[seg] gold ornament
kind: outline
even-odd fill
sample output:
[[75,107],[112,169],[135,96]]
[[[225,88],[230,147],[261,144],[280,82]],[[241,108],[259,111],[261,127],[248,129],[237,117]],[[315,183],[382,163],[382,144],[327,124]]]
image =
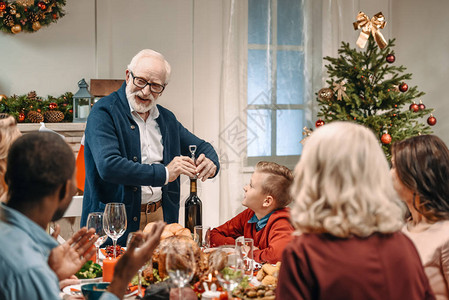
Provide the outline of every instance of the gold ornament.
[[39,30],[41,27],[41,26],[40,22],[37,21],[32,24],[32,29],[35,31]]
[[15,34],[20,33],[22,30],[21,26],[18,24],[15,25],[11,27],[11,32]]
[[21,16],[18,12],[16,15],[16,18],[20,18]]
[[333,99],[334,95],[333,90],[329,88],[323,88],[318,91],[318,98],[322,101],[331,101]]
[[353,23],[354,30],[362,29],[362,30],[356,43],[357,47],[364,48],[368,39],[370,34],[372,34],[376,42],[381,49],[385,48],[387,43],[386,43],[385,39],[379,29],[383,29],[386,23],[385,18],[381,11],[372,17],[370,21],[369,17],[364,13],[360,11],[356,18],[357,21]]
[[0,94],[0,102],[2,102],[2,101],[7,99],[7,96],[3,94]]
[[306,136],[299,142],[303,145],[304,145],[309,136],[312,134],[313,130],[313,129],[306,127],[304,127],[303,130],[303,136]]
[[337,100],[342,100],[342,97],[347,97],[347,94],[345,93],[346,89],[345,85],[345,81],[341,81],[340,83],[336,83],[336,82],[333,83],[334,87],[334,91],[337,92]]

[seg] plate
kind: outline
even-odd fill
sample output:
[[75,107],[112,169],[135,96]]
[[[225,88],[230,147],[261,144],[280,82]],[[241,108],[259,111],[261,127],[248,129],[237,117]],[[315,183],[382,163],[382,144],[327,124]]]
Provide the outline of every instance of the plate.
[[90,283],[98,282],[102,282],[103,278],[104,277],[97,277],[97,278],[81,279],[79,279],[81,283],[81,284]]
[[81,288],[81,284],[77,284],[75,285],[71,285],[67,286],[62,290],[64,294],[69,295],[82,295]]
[[[81,285],[83,284],[75,284],[77,285],[73,285],[67,286],[62,290],[65,295],[82,295],[81,289]],[[129,298],[133,296],[137,295],[138,291],[137,289],[127,294],[125,294],[125,298]],[[84,282],[84,284],[86,283],[88,282]],[[97,279],[99,278],[94,278]]]

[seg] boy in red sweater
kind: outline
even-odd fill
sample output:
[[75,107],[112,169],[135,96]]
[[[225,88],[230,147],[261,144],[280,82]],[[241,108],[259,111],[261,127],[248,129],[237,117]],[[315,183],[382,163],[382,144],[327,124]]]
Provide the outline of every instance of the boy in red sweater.
[[286,207],[292,200],[289,192],[289,188],[294,179],[292,173],[287,167],[271,162],[266,162],[262,161],[257,164],[249,184],[244,187],[245,194],[242,205],[247,207],[247,209],[222,225],[212,230],[210,235],[211,245],[215,247],[222,245],[234,245],[237,238],[241,236],[254,239],[254,260],[261,263],[267,262],[274,263],[281,260],[281,255],[286,245],[290,242],[294,229],[290,222],[290,210]]

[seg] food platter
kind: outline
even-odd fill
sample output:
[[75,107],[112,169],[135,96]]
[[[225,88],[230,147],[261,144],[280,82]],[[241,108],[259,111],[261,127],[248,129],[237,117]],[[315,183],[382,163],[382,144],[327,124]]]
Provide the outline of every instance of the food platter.
[[[75,295],[82,295],[81,288],[82,285],[88,283],[86,282],[81,282],[83,283],[79,284],[67,286],[62,290],[65,296],[66,295],[70,295],[68,296]],[[125,294],[125,299],[130,298],[136,295],[137,295],[138,291],[139,290],[135,289]]]

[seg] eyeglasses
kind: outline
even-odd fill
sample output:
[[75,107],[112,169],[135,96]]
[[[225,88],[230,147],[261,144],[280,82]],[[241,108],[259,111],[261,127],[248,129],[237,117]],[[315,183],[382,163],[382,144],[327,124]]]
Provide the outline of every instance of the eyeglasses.
[[139,77],[135,77],[132,71],[130,71],[131,77],[132,75],[134,85],[142,89],[149,85],[150,89],[151,92],[158,93],[158,94],[162,93],[165,88],[165,85],[155,84],[157,83],[151,83],[147,81],[143,78]]

